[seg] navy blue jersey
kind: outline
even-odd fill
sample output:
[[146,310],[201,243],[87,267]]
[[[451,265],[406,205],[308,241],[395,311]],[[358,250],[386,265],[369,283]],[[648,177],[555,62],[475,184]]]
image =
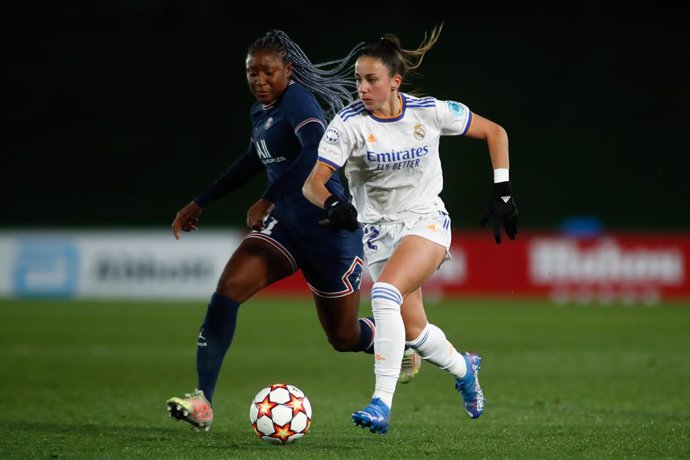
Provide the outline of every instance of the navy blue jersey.
[[[222,176],[194,199],[202,207],[236,189],[265,169],[269,183],[262,197],[276,204],[262,230],[253,230],[245,238],[260,238],[284,254],[295,270],[301,269],[312,290],[321,297],[334,298],[345,296],[359,289],[363,262],[362,230],[358,228],[355,232],[335,229],[329,225],[320,225],[319,222],[327,219],[327,211],[312,204],[303,196],[302,189],[304,182],[316,163],[318,146],[325,129],[324,114],[314,95],[299,83],[291,83],[279,98],[268,107],[256,102],[251,108],[252,138],[248,149]],[[326,185],[330,192],[345,199],[350,198],[337,174],[333,174]]]
[[[326,219],[327,215],[324,210],[312,204],[303,196],[302,186],[316,163],[318,146],[325,129],[325,122],[323,112],[314,95],[300,83],[292,82],[281,95],[270,107],[256,102],[251,107],[252,136],[249,148],[218,180],[193,199],[202,207],[234,190],[265,169],[268,182],[263,197],[275,204],[273,216],[286,224],[299,234],[306,237],[324,235],[333,231],[329,226],[319,225],[319,221]],[[343,186],[338,174],[333,174],[326,186],[331,193],[346,199],[350,196]]]
[[[320,229],[306,228],[318,226],[318,221],[328,218],[325,211],[313,205],[303,196],[302,186],[316,163],[318,146],[326,125],[323,112],[314,95],[299,83],[292,82],[278,100],[268,107],[256,102],[251,108],[252,134],[252,146],[258,158],[264,166],[267,172],[268,186],[263,196],[277,205],[273,213],[278,219],[287,220],[292,227],[297,227],[306,234],[323,233]],[[334,174],[326,185],[330,192],[340,196],[347,195],[338,175]]]

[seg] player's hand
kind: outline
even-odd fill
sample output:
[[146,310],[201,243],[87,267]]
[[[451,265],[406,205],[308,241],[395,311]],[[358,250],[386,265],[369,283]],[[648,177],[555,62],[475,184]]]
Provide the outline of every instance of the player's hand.
[[324,202],[324,207],[328,214],[328,220],[330,225],[338,229],[345,229],[349,231],[354,232],[359,226],[357,219],[357,210],[350,202],[342,200],[334,195],[330,195]]
[[493,221],[494,233],[495,240],[497,244],[501,244],[501,227],[502,225],[509,239],[514,240],[517,233],[517,218],[518,212],[517,207],[512,195],[512,189],[509,181],[494,184],[494,188],[487,211],[481,221],[481,226],[484,226],[491,217]]
[[196,202],[192,201],[178,212],[172,224],[172,228],[174,236],[179,241],[180,232],[181,230],[187,232],[198,229],[199,217],[202,211],[202,209]]
[[266,218],[274,208],[274,203],[262,198],[253,204],[249,209],[247,213],[247,226],[252,229],[259,231],[264,229],[264,223]]

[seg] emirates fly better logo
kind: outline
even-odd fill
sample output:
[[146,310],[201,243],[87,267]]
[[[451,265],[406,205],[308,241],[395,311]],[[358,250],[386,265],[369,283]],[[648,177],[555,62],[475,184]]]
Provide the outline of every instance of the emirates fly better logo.
[[408,149],[384,152],[366,151],[366,160],[372,165],[372,169],[379,170],[398,170],[408,168],[418,168],[420,164],[420,159],[429,154],[429,147],[425,145],[420,147],[412,147]]

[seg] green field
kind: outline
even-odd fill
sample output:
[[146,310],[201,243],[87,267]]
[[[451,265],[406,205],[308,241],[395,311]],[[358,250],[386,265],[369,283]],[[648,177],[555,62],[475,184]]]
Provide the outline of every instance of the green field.
[[[450,377],[427,363],[416,380],[398,389],[389,433],[382,437],[352,426],[349,414],[367,404],[373,389],[373,363],[370,355],[334,352],[329,348],[310,301],[262,299],[242,306],[235,342],[226,360],[214,401],[215,422],[211,432],[195,432],[186,424],[168,419],[165,399],[191,391],[195,385],[195,340],[205,308],[204,302],[192,303],[14,300],[0,300],[0,359],[2,374],[0,458],[587,458],[690,458],[690,304],[678,304],[653,307],[608,306],[604,307],[558,306],[537,302],[448,301],[427,307],[430,320],[441,326],[459,349],[477,351],[483,356],[481,381],[488,401],[484,415],[478,421],[467,418]],[[290,446],[270,446],[256,437],[247,419],[252,396],[265,385],[279,382],[294,383],[308,394],[314,409],[312,429],[304,439]]]

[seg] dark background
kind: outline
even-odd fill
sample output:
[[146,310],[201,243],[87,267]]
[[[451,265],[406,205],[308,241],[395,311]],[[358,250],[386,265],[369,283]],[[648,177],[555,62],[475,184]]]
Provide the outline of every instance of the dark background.
[[[245,83],[244,60],[248,44],[271,28],[284,29],[316,63],[343,56],[359,41],[371,42],[387,31],[398,34],[404,47],[415,48],[428,30],[446,20],[439,43],[428,53],[419,75],[409,87],[439,98],[458,100],[508,129],[511,146],[511,174],[523,229],[555,229],[570,217],[593,216],[608,229],[690,229],[688,114],[688,18],[679,4],[584,1],[560,4],[455,2],[324,2],[122,1],[66,2],[0,1],[2,128],[0,163],[0,227],[135,227],[168,226],[179,208],[216,177],[244,150],[249,136],[248,108],[253,101]],[[444,198],[458,228],[477,229],[491,188],[492,176],[486,145],[478,141],[446,137],[441,144],[445,176]],[[247,207],[261,195],[263,177],[204,211],[203,225],[242,225]]]

